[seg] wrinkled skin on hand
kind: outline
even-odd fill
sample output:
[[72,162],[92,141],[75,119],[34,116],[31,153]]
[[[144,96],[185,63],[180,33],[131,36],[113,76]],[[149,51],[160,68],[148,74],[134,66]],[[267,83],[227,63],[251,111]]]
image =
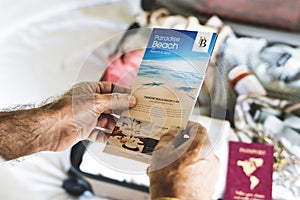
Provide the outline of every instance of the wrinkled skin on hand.
[[135,98],[129,95],[130,90],[128,88],[109,82],[82,82],[74,86],[58,100],[50,105],[49,108],[54,111],[57,115],[58,120],[56,125],[57,133],[59,136],[52,151],[59,151],[67,149],[79,141],[87,139],[99,142],[106,142],[107,136],[103,132],[94,129],[97,126],[112,130],[115,125],[115,120],[112,112],[117,114],[122,110],[127,109],[134,106],[136,101]]
[[153,153],[152,161],[148,173],[150,180],[150,188],[151,198],[153,199],[161,197],[175,197],[184,200],[208,200],[212,197],[218,178],[219,160],[210,149],[211,149],[206,130],[202,125],[193,122],[189,122],[186,132],[189,136],[189,139],[179,146],[177,144],[182,135],[177,127],[162,135],[160,140]]

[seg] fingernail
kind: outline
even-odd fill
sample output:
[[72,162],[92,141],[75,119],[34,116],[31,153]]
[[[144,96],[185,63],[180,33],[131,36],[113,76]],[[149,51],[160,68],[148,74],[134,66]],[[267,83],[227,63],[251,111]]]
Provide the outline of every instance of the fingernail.
[[129,106],[132,107],[136,105],[136,98],[134,96],[130,96],[129,102]]

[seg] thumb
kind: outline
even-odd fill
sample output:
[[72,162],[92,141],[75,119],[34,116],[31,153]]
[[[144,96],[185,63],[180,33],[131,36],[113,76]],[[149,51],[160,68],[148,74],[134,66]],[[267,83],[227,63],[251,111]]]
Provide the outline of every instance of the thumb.
[[129,94],[113,93],[109,93],[111,94],[96,94],[95,100],[95,104],[96,112],[98,112],[100,114],[107,111],[114,110],[123,110],[131,108],[135,106],[136,104],[136,98],[133,96]]
[[155,151],[167,146],[168,145],[172,145],[171,143],[174,139],[178,133],[179,131],[179,127],[172,126],[165,134],[161,135],[159,142],[156,146],[155,149]]

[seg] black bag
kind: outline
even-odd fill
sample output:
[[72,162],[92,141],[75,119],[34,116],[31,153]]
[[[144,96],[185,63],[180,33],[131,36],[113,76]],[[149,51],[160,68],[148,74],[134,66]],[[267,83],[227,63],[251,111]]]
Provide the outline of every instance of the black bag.
[[295,31],[300,32],[300,16],[298,11],[300,10],[300,1],[296,0],[287,0],[283,1],[269,0],[260,1],[262,0],[183,0],[143,0],[142,5],[144,10],[153,10],[164,7],[172,11],[173,14],[201,16],[217,15],[221,17],[232,21],[255,25],[265,26],[269,27]]
[[96,175],[84,172],[80,170],[80,166],[82,162],[83,156],[87,149],[90,144],[90,141],[81,141],[72,147],[70,159],[71,163],[71,167],[68,173],[69,178],[64,181],[62,187],[71,195],[77,197],[88,191],[92,193],[97,196],[105,197],[113,199],[123,200],[130,199],[134,200],[149,199],[149,189],[145,186],[127,182],[123,182],[110,178],[104,176],[100,174]]

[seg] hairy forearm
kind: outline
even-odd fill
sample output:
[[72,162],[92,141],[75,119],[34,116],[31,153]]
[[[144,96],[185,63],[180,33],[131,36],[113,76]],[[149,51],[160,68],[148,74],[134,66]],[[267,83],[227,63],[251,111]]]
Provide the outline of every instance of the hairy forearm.
[[58,134],[54,134],[57,128],[56,122],[58,120],[56,115],[50,110],[43,107],[39,108],[35,108],[27,110],[23,110],[7,112],[0,112],[0,154],[4,159],[9,160],[41,151],[45,151],[53,149],[54,142]]
[[[81,140],[86,139],[96,138],[100,135],[98,131],[94,132],[94,128],[98,123],[105,127],[113,123],[113,121],[100,115],[105,112],[110,112],[113,108],[117,110],[122,109],[127,109],[129,105],[134,106],[134,102],[130,104],[128,101],[130,97],[125,93],[129,93],[128,88],[124,88],[107,82],[93,83],[84,82],[76,85],[63,95],[50,103],[44,105],[40,107],[26,110],[20,110],[8,112],[0,112],[0,156],[8,160],[31,154],[42,151],[62,151],[67,149]],[[125,94],[114,95],[110,94],[115,90]]]

